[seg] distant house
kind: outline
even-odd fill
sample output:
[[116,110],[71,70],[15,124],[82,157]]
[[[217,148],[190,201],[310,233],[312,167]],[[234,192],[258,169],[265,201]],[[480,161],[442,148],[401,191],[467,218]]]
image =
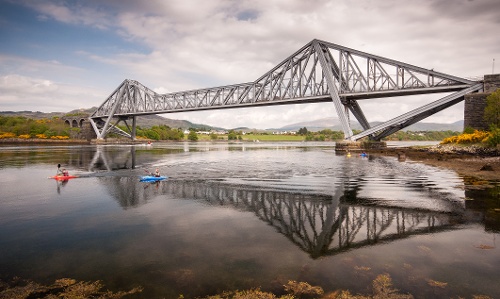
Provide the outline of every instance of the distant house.
[[272,134],[275,135],[295,135],[298,133],[295,131],[273,131]]

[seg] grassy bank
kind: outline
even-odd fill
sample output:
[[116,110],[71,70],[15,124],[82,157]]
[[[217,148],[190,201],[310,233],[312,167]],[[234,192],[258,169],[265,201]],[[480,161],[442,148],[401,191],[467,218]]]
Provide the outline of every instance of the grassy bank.
[[[244,135],[240,135],[241,139],[234,140],[236,141],[252,142],[257,141],[282,142],[285,141],[302,141],[306,138],[304,136],[296,135],[265,135],[248,134]],[[217,139],[212,139],[210,135],[198,134],[198,141],[228,141],[228,135],[217,135]],[[186,135],[183,141],[189,141]]]

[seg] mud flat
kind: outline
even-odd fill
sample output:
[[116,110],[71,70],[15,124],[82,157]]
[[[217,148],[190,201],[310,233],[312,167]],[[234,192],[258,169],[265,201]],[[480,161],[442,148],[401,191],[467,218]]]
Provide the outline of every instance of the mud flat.
[[377,150],[369,150],[369,154],[392,155],[397,156],[401,160],[409,160],[419,162],[438,167],[446,168],[455,171],[461,176],[474,178],[483,180],[500,182],[500,149],[496,148],[488,148],[476,146],[435,145],[437,146],[423,147],[389,148]]

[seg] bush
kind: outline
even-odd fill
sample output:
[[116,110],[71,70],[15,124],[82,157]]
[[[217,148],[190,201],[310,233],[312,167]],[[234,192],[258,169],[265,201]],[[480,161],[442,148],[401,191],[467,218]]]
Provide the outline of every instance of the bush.
[[16,136],[16,134],[8,132],[9,133],[4,133],[0,134],[0,139],[11,138],[15,138]]
[[469,127],[465,127],[463,133],[469,134],[473,134],[475,130],[471,127],[467,126]]
[[237,134],[235,133],[237,132],[231,131],[230,131],[228,135],[228,140],[237,140],[238,138]]
[[454,136],[443,139],[444,140],[440,143],[443,144],[455,143],[460,144],[466,144],[477,143],[486,142],[490,136],[489,132],[475,130],[472,134],[467,133],[461,134],[457,136]]
[[497,89],[497,90],[489,95],[486,99],[486,106],[484,112],[484,118],[488,123],[497,127],[500,127],[500,89]]
[[196,141],[198,140],[198,136],[196,132],[192,130],[188,135],[188,140],[192,141]]
[[487,139],[487,143],[491,146],[496,146],[500,144],[500,128],[492,128],[489,136]]

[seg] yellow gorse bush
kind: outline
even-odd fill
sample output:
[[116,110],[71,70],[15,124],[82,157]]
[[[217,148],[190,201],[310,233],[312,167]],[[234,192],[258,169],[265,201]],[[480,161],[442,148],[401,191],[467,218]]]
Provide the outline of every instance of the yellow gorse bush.
[[44,134],[36,134],[36,138],[41,139],[47,139],[48,137]]
[[51,136],[50,139],[63,140],[69,139],[69,136],[61,136],[57,135],[59,136]]
[[465,133],[457,136],[453,136],[448,138],[442,139],[444,140],[440,143],[443,144],[455,143],[458,144],[479,143],[486,143],[491,134],[490,132],[481,131],[475,130],[474,133]]
[[8,132],[9,133],[0,133],[0,139],[11,138],[15,138],[16,136],[16,134]]
[[24,139],[28,139],[32,137],[28,134],[21,134],[23,135],[19,135],[18,138]]

